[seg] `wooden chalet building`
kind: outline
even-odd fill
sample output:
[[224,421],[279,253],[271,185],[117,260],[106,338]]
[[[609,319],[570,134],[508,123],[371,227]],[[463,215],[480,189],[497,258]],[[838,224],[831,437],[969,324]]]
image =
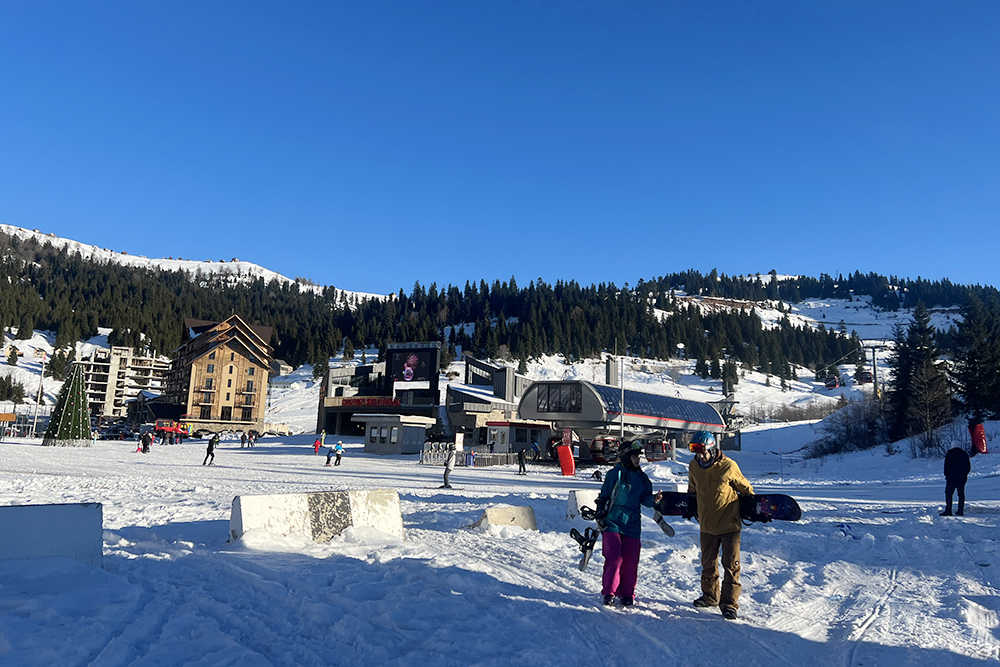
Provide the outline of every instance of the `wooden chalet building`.
[[269,343],[272,327],[249,325],[236,314],[221,322],[188,319],[184,321],[183,343],[177,350],[166,379],[164,397],[167,403],[181,405],[181,420],[190,424],[192,433],[228,430],[263,432],[264,426],[268,373],[273,360]]

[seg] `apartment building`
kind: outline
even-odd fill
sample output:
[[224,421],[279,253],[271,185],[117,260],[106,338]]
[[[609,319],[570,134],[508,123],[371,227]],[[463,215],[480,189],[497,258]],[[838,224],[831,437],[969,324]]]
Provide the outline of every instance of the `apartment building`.
[[133,399],[142,391],[161,392],[169,367],[169,362],[148,354],[137,354],[132,348],[115,346],[110,348],[98,348],[87,354],[78,355],[77,363],[84,367],[85,386],[89,407],[93,416],[109,419],[125,419],[128,402]]

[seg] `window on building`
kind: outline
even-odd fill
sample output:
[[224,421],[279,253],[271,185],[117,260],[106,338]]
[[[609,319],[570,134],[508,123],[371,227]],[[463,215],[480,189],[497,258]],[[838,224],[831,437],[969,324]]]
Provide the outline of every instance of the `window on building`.
[[392,427],[390,433],[390,443],[398,443],[398,437],[399,427]]
[[234,361],[235,355],[235,353],[233,352],[231,352],[230,359],[230,361]]
[[232,386],[232,379],[228,379],[227,382],[227,388],[231,388]]
[[537,412],[560,413],[582,413],[582,389],[580,385],[572,384],[553,384],[539,387],[537,394]]
[[247,381],[246,390],[248,392],[253,392],[254,390],[254,384],[253,380],[249,380]]
[[254,376],[256,368],[254,367],[250,367],[248,370],[248,374],[251,376]]
[[225,399],[227,402],[231,400],[231,395],[228,391],[226,394],[226,399]]
[[211,420],[211,405],[205,405],[200,407],[200,419],[205,420]]
[[234,370],[234,366],[231,365],[229,368],[229,374],[233,374]]
[[212,351],[208,356],[208,358],[214,360],[216,356],[216,352],[214,351]]
[[386,442],[388,435],[388,426],[381,426],[380,433],[380,440],[383,444]]
[[214,373],[215,368],[214,364],[208,364],[206,368],[206,372],[209,373]]
[[225,406],[221,408],[221,413],[220,417],[222,421],[232,421],[232,406]]
[[206,378],[205,383],[205,389],[210,390],[213,388],[213,378]]
[[253,421],[253,409],[249,407],[244,407],[242,410],[242,421],[247,421],[245,422]]
[[374,443],[377,441],[378,433],[378,428],[374,426],[370,427],[370,432],[369,439],[370,443]]
[[212,403],[212,394],[210,393],[204,393],[203,396],[202,402],[205,403]]
[[524,428],[516,428],[514,434],[515,432],[515,440],[514,440],[516,444],[526,444],[528,441],[528,429]]

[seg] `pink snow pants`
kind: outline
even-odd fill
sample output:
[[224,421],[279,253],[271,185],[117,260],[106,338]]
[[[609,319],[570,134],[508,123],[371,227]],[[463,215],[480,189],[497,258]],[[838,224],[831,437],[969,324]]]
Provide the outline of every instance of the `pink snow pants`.
[[602,535],[602,552],[605,559],[602,582],[602,595],[615,595],[622,600],[630,600],[634,598],[634,593],[637,581],[637,573],[641,544],[639,539],[621,535],[611,531],[605,531]]

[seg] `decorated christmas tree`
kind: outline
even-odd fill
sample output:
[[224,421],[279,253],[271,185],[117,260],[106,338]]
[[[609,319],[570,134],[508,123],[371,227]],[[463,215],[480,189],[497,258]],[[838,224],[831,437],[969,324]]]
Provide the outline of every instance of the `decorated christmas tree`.
[[90,414],[85,390],[84,369],[81,364],[74,364],[71,377],[64,385],[59,395],[43,440],[43,446],[91,446],[90,426]]

